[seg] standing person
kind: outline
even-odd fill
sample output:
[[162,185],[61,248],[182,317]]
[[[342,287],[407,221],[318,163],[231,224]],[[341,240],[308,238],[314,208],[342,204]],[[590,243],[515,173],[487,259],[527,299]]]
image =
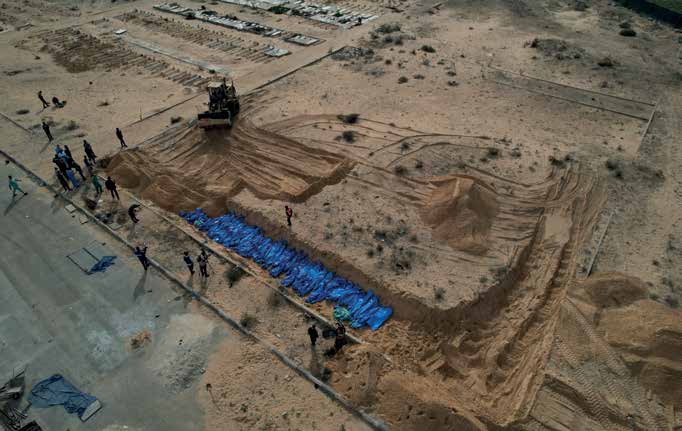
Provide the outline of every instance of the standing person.
[[93,176],[94,171],[93,170],[93,165],[90,159],[88,159],[87,155],[84,155],[83,159],[83,163],[84,163],[88,172],[90,176]]
[[139,208],[141,206],[137,204],[134,204],[130,206],[128,210],[128,213],[133,223],[135,224],[139,222],[139,219],[137,219],[136,214],[137,208]]
[[48,102],[45,99],[42,93],[42,90],[38,92],[38,97],[40,101],[41,101],[43,105],[43,109],[44,109],[50,106]]
[[291,219],[293,215],[293,211],[290,207],[286,206],[285,207],[285,212],[287,219],[287,223],[290,228],[292,226]]
[[83,181],[86,181],[86,179],[83,173],[81,166],[74,161],[76,160],[70,159],[71,163],[70,164],[72,168],[76,170]]
[[136,246],[134,252],[135,256],[139,259],[145,271],[147,271],[148,267],[149,267],[149,263],[148,259],[146,255],[147,249],[149,247],[145,246],[142,250],[139,246]]
[[55,167],[55,174],[59,182],[62,186],[65,192],[66,191],[70,191],[71,189],[69,185],[65,176],[66,175],[65,171],[62,172],[59,168]]
[[96,156],[90,144],[85,140],[83,140],[83,145],[85,154],[89,160],[93,163],[96,163]]
[[74,189],[77,189],[79,186],[80,185],[75,176],[75,175],[71,169],[67,169],[66,172],[66,176],[69,180],[73,186]]
[[208,256],[204,254],[199,254],[198,258],[197,256],[197,260],[199,267],[200,271],[200,275],[203,277],[209,277],[209,275],[207,271]]
[[102,186],[99,180],[99,178],[97,174],[93,174],[95,175],[92,175],[91,180],[92,183],[95,188],[96,193],[98,196],[102,194],[103,190]]
[[63,175],[66,175],[66,171],[68,167],[66,163],[63,159],[56,155],[55,155],[52,161]]
[[347,344],[346,336],[344,331],[344,333],[337,333],[335,340],[334,347],[335,353],[339,353],[344,345]]
[[22,190],[17,183],[21,180],[15,179],[10,175],[9,177],[8,175],[9,181],[9,187],[13,194],[12,196],[13,198],[15,197],[17,192],[20,192],[27,196],[27,193]]
[[69,145],[64,145],[64,149],[63,150],[66,155],[70,161],[72,161],[74,160],[71,152],[68,146]]
[[44,131],[47,136],[49,141],[51,142],[54,140],[50,130],[50,126],[44,121],[42,121],[42,127]]
[[120,198],[117,189],[115,181],[109,176],[105,182],[105,187],[110,191],[112,198],[115,198],[120,201]]
[[194,275],[194,265],[191,257],[189,254],[189,252],[185,251],[183,257],[183,259],[188,268],[190,272],[190,275]]
[[313,347],[317,344],[316,343],[317,338],[318,340],[319,334],[314,323],[312,326],[308,328],[308,334],[310,338],[311,344]]
[[118,128],[116,128],[116,135],[120,142],[121,146],[121,148],[127,148],[127,146],[124,140],[123,135],[120,129]]

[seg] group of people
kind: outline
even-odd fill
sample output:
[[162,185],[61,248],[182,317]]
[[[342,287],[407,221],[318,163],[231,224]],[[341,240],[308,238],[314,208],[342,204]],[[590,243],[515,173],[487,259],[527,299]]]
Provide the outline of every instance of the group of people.
[[[52,102],[55,107],[62,108],[66,105],[66,101],[61,101],[55,96],[52,97]],[[44,109],[50,106],[50,105],[45,99],[41,91],[38,92],[38,97],[41,102],[42,102],[43,108]]]
[[[55,150],[55,154],[52,160],[55,165],[55,175],[66,192],[78,188],[80,184],[75,175],[74,171],[79,175],[82,181],[86,181],[81,165],[76,162],[68,145],[64,145],[63,149],[60,145],[56,145]],[[96,157],[89,143],[84,140],[85,156],[83,162],[96,188],[99,182],[94,174],[94,164],[96,161]]]
[[[341,321],[337,321],[337,325],[334,331],[329,331],[334,335],[335,339],[334,346],[326,351],[325,354],[329,356],[332,356],[338,353],[342,350],[343,346],[347,344],[346,329]],[[315,324],[314,324],[308,328],[308,335],[310,339],[311,345],[314,348],[319,337],[319,333]]]
[[[208,263],[208,255],[203,247],[196,260],[199,267],[201,277],[208,278],[209,276],[207,269]],[[194,269],[194,263],[188,251],[185,251],[183,255],[183,260],[187,267],[190,272],[190,275],[193,276],[195,272]]]
[[[55,165],[54,170],[57,178],[64,191],[70,191],[79,188],[81,184],[74,171],[78,174],[83,182],[87,181],[81,165],[76,162],[68,145],[64,145],[63,149],[60,145],[56,145],[55,150],[55,154],[52,160]],[[97,158],[90,144],[87,140],[83,140],[83,146],[84,152],[83,163],[98,196],[104,191],[98,175],[94,171]],[[115,181],[111,177],[107,177],[104,186],[110,192],[113,199],[120,200]]]
[[[209,257],[205,249],[202,248],[196,259],[198,264],[201,276],[205,278],[209,277],[208,270],[207,271]],[[143,247],[137,246],[135,247],[134,254],[140,261],[145,271],[149,268],[149,261],[146,255],[148,247],[145,244]],[[188,251],[183,252],[183,260],[189,270],[191,275],[195,275],[194,262]],[[131,208],[130,212],[134,213],[134,209]]]

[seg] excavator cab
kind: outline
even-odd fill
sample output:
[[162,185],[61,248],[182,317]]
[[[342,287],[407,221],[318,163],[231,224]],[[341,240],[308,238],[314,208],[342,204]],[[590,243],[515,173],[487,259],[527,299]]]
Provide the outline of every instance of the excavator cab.
[[212,128],[230,128],[240,109],[239,99],[237,95],[234,83],[228,85],[224,79],[222,82],[212,82],[208,84],[207,89],[209,97],[208,110],[198,115],[198,126],[205,129]]

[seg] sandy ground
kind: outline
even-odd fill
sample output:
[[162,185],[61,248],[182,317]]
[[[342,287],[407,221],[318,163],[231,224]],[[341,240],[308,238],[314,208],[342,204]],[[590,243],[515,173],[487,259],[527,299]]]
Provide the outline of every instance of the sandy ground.
[[[380,20],[345,31],[317,25],[301,18],[269,14],[217,3],[208,8],[323,39],[313,47],[291,46],[292,55],[272,61],[247,50],[268,43],[264,38],[164,16],[145,1],[119,4],[61,11],[58,28],[79,27],[55,34],[47,20],[35,18],[34,27],[2,33],[2,53],[16,60],[3,67],[1,80],[14,88],[1,103],[0,110],[18,125],[3,120],[7,150],[47,177],[52,170],[50,146],[36,126],[43,119],[54,121],[55,137],[81,157],[80,142],[85,137],[109,163],[106,171],[133,194],[170,213],[202,206],[213,215],[237,210],[273,237],[286,239],[342,275],[377,293],[396,313],[380,331],[358,333],[368,342],[327,363],[333,388],[398,429],[488,429],[673,429],[681,423],[679,385],[667,384],[680,376],[679,274],[679,161],[674,141],[680,130],[679,36],[672,28],[605,1],[589,1],[585,10],[567,1],[346,3],[348,7],[378,11]],[[261,282],[274,283],[261,273],[229,288],[223,277],[211,279],[200,288],[234,315],[247,311],[257,316],[257,333],[312,368],[315,357],[305,346],[306,319],[290,307],[273,306]],[[323,416],[301,414],[294,399],[290,413],[264,401],[253,409],[215,398],[231,371],[250,378],[260,375],[267,358],[246,350],[215,360],[204,378],[214,389],[210,405],[201,390],[212,430],[223,420],[238,426],[327,428]],[[289,75],[242,99],[243,113],[232,130],[204,132],[187,121],[203,108],[202,88],[191,83],[222,76],[137,46],[136,40],[225,68],[244,94],[346,45],[353,46]],[[146,211],[141,225],[127,231],[130,239],[153,244],[154,253],[175,271],[183,271],[178,251],[191,246],[183,234]],[[70,101],[65,108],[38,111],[37,88]],[[235,53],[207,47],[206,31],[238,42]],[[112,130],[121,125],[133,148],[119,153]],[[294,204],[294,227],[286,229],[283,205]],[[625,25],[637,30],[636,38],[618,35]],[[123,26],[129,31],[119,41],[110,32]],[[233,361],[253,362],[253,366],[235,371]],[[190,97],[194,98],[160,114],[145,118]],[[231,387],[221,393],[239,394],[247,388]],[[3,10],[28,19],[26,11]],[[137,7],[145,16],[131,17]],[[171,116],[183,119],[169,126]]]

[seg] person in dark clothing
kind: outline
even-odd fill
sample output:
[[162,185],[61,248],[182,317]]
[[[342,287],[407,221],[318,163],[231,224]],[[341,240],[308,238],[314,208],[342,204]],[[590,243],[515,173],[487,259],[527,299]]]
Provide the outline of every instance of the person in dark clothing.
[[70,159],[70,163],[71,167],[72,168],[77,171],[80,177],[81,177],[83,181],[86,181],[86,179],[83,173],[81,166],[74,161],[76,160]]
[[51,142],[54,140],[50,130],[50,126],[44,120],[42,123],[42,127],[44,131],[47,136],[49,141]]
[[319,334],[316,328],[315,324],[312,325],[312,326],[308,328],[308,334],[310,338],[311,343],[312,347],[316,345],[316,340],[319,338]]
[[344,345],[347,344],[346,336],[344,331],[344,333],[337,333],[337,336],[336,336],[334,345],[335,353],[339,353]]
[[207,273],[208,256],[204,254],[200,254],[197,258],[197,262],[199,266],[200,271],[200,275],[203,277],[209,277],[208,271]]
[[66,102],[62,102],[55,96],[53,96],[52,101],[53,105],[59,108],[63,108],[64,107]]
[[136,246],[134,252],[135,256],[139,259],[145,271],[147,271],[147,270],[149,266],[149,262],[147,257],[146,255],[147,249],[146,245],[142,250],[139,246]]
[[127,148],[127,146],[124,140],[123,135],[120,129],[118,128],[116,128],[116,135],[120,142],[121,146],[121,148]]
[[110,191],[112,198],[114,198],[120,201],[120,197],[118,193],[115,181],[109,176],[105,182],[105,185],[106,189]]
[[93,164],[96,163],[96,156],[90,144],[85,140],[83,140],[83,145],[85,154],[87,157]]
[[137,204],[134,204],[130,206],[128,210],[128,213],[133,223],[135,223],[135,224],[139,222],[139,219],[137,219],[136,214],[137,208],[139,208],[141,206]]
[[93,165],[89,158],[85,155],[84,154],[83,161],[90,176],[92,176],[94,171],[93,170]]
[[38,97],[42,103],[43,105],[43,109],[44,109],[50,106],[48,102],[45,99],[41,91],[38,92]]
[[62,174],[65,175],[68,168],[68,166],[65,161],[61,158],[57,156],[55,156],[52,161],[57,167]]
[[194,275],[194,264],[190,255],[189,256],[189,252],[185,251],[183,257],[183,259],[189,270],[191,275]]
[[341,334],[345,335],[346,333],[346,329],[342,322],[341,321],[337,321],[337,325],[336,330],[337,334]]
[[70,191],[71,189],[68,183],[64,172],[63,174],[56,166],[55,169],[55,174],[59,182],[62,186],[65,192],[66,191]]
[[293,211],[290,207],[286,206],[285,207],[285,213],[287,218],[287,222],[288,226],[292,227],[291,219],[293,215]]
[[71,161],[74,160],[71,152],[68,146],[69,145],[64,145],[64,146],[63,150],[67,156]]

